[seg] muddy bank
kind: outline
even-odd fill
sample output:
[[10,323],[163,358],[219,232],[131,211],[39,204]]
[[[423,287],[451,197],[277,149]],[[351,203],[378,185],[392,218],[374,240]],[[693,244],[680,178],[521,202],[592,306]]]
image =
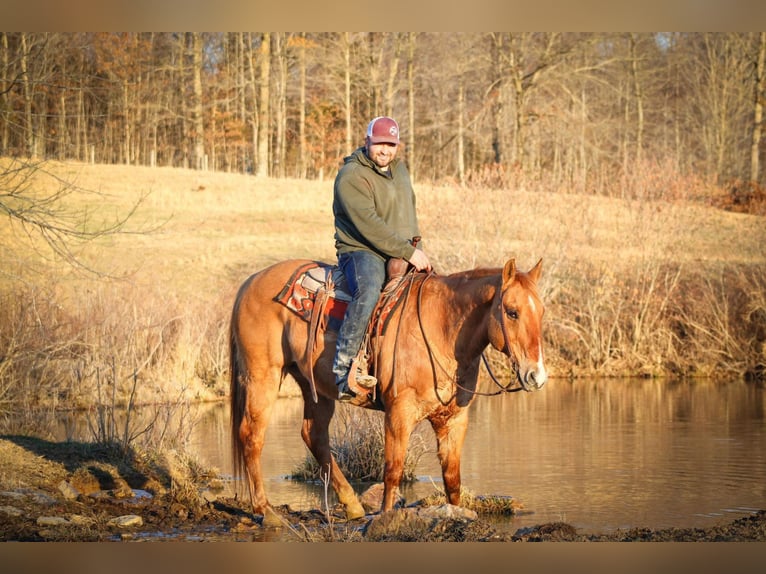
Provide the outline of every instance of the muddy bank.
[[178,540],[235,541],[452,541],[456,542],[613,541],[766,541],[766,510],[711,528],[633,529],[602,534],[580,534],[571,524],[549,523],[518,530],[513,533],[497,531],[480,515],[445,505],[413,506],[382,515],[375,513],[353,521],[344,521],[341,507],[325,511],[294,511],[285,506],[275,508],[283,526],[276,528],[264,528],[261,516],[253,515],[244,500],[220,496],[222,485],[217,473],[197,467],[193,461],[171,452],[156,456],[117,452],[112,448],[86,443],[56,443],[29,437],[0,436],[0,541],[165,541]]

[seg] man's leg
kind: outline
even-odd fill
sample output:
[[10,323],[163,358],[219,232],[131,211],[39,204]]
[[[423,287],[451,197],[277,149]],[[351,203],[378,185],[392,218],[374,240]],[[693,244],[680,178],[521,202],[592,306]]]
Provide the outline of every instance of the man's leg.
[[333,368],[339,390],[339,400],[349,400],[355,396],[349,389],[347,381],[351,364],[361,345],[372,313],[379,298],[385,279],[385,260],[379,256],[369,251],[355,251],[348,253],[344,253],[339,256],[339,264],[345,275],[352,298],[348,305],[344,319],[338,335],[336,353]]

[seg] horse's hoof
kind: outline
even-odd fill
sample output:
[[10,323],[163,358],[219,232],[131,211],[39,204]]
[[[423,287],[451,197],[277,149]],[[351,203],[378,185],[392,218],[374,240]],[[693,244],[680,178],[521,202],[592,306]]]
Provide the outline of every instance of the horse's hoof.
[[277,513],[271,509],[267,509],[264,513],[263,517],[262,526],[266,528],[273,528],[282,527],[284,524],[284,519]]
[[346,510],[346,516],[347,520],[352,520],[363,517],[367,514],[361,504],[358,503],[354,505],[347,505]]

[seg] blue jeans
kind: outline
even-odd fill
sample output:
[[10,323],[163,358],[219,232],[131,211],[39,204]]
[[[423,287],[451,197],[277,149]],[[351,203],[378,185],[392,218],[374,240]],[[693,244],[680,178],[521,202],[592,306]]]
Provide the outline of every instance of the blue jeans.
[[354,251],[338,255],[338,263],[346,278],[352,299],[349,303],[338,336],[333,371],[336,377],[336,384],[347,378],[352,361],[360,349],[370,319],[380,295],[385,281],[386,269],[385,261],[381,256],[369,251]]

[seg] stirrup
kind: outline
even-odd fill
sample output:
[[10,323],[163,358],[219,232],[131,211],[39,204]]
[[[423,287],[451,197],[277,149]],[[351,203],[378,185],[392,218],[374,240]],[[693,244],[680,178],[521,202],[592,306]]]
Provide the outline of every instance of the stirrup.
[[360,369],[356,374],[355,381],[357,385],[365,389],[372,389],[377,385],[378,381],[374,376],[364,373]]

